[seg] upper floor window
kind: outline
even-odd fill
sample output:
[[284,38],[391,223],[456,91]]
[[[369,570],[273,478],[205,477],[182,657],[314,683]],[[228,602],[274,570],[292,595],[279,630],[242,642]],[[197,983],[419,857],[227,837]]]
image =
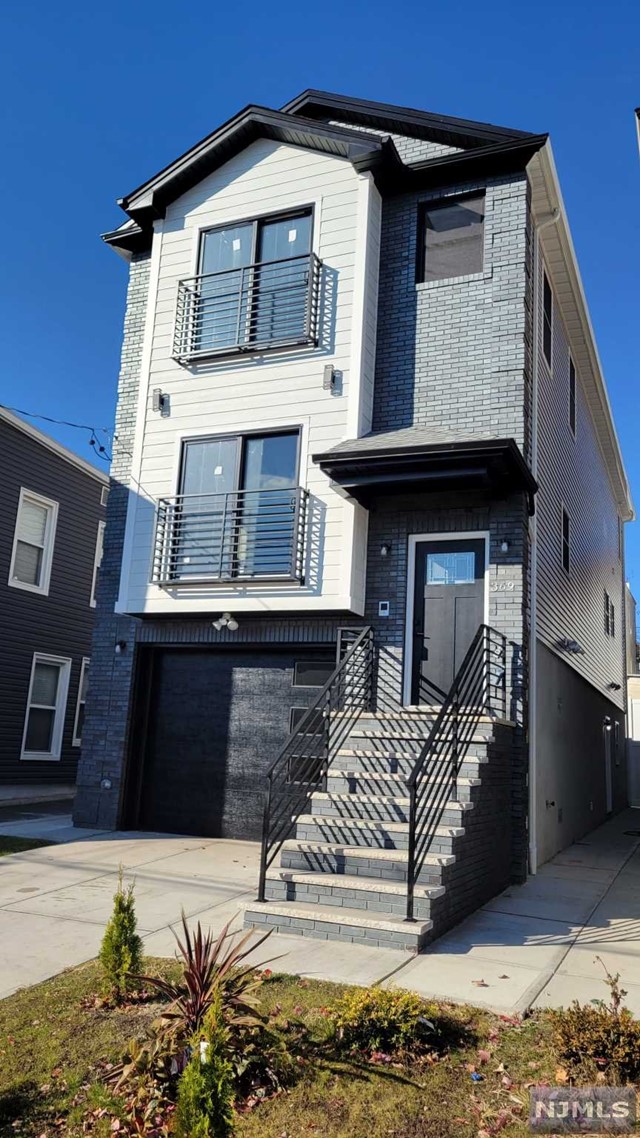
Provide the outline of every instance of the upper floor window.
[[60,759],[71,662],[69,659],[35,653],[33,658],[24,728],[21,758],[26,759]]
[[571,356],[569,356],[569,380],[568,403],[568,416],[570,429],[575,437],[576,432],[576,376],[575,367]]
[[103,557],[104,535],[106,523],[102,520],[98,522],[92,581],[90,601],[91,607],[95,607],[97,602],[97,590],[99,575]]
[[58,503],[43,497],[21,487],[17,514],[9,578],[9,585],[45,595],[48,595],[49,588],[57,519]]
[[427,204],[423,207],[422,224],[422,246],[418,277],[422,281],[433,281],[480,273],[483,268],[485,194],[480,194],[459,198],[450,198]]
[[605,634],[612,637],[615,637],[615,606],[608,592],[605,589],[604,594],[604,624]]
[[562,565],[565,571],[569,574],[570,568],[570,519],[567,511],[563,506],[562,510],[561,537],[561,553]]
[[552,363],[553,314],[553,297],[546,271],[543,274],[543,353],[550,367]]
[[155,580],[192,582],[198,579],[271,578],[300,579],[304,532],[306,494],[297,486],[299,458],[299,431],[290,430],[281,432],[213,437],[189,440],[184,443],[179,496],[160,503]]
[[296,212],[218,227],[202,234],[198,277],[180,282],[174,353],[179,359],[318,342],[319,263],[311,252],[312,210],[306,208]]

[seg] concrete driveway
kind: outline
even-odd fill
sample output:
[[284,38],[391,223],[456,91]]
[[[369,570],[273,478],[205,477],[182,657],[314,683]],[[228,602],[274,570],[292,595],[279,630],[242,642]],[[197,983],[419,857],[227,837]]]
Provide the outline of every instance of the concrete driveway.
[[[275,935],[259,952],[258,961],[278,956],[277,969],[311,977],[363,984],[378,982],[409,988],[430,996],[479,1004],[510,1014],[533,1006],[558,1005],[606,997],[602,967],[593,960],[599,954],[611,972],[620,971],[628,1005],[640,1017],[640,812],[626,811],[556,857],[523,885],[508,889],[417,958],[404,952]],[[172,955],[176,944],[170,927],[178,922],[182,907],[190,919],[218,931],[229,919],[240,929],[242,908],[255,896],[259,849],[255,843],[136,833],[74,830],[67,814],[24,812],[12,821],[0,821],[0,833],[46,838],[58,844],[0,859],[0,997],[95,956],[109,915],[120,863],[127,879],[135,879],[139,928],[149,955]]]

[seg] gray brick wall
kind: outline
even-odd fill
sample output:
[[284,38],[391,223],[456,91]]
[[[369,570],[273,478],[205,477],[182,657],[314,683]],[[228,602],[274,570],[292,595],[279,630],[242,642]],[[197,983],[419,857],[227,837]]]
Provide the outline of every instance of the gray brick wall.
[[[91,655],[90,677],[73,820],[79,825],[113,827],[117,824],[122,783],[123,757],[128,724],[136,627],[136,620],[114,614],[114,608],[119,589],[121,559],[125,527],[149,281],[150,257],[146,254],[134,258],[130,268],[118,389],[111,481]],[[128,647],[120,656],[114,652],[117,640],[124,640]]]
[[[390,135],[403,162],[409,165],[452,154],[461,153],[462,149],[445,144],[423,139],[413,138],[395,134]],[[342,126],[378,137],[385,137],[389,133],[384,131],[351,123],[334,121],[333,125]]]

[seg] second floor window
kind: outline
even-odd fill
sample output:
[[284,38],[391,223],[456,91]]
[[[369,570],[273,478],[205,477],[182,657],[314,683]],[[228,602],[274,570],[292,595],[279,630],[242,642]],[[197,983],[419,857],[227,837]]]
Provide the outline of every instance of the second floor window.
[[213,354],[227,350],[303,342],[311,338],[310,309],[312,213],[309,208],[298,213],[260,219],[216,228],[204,233],[201,240],[199,276],[187,304],[189,308],[186,318],[191,354]]
[[572,358],[569,356],[569,390],[568,394],[569,400],[569,423],[570,429],[575,437],[576,431],[576,376],[575,367]]
[[605,589],[604,594],[604,626],[605,634],[611,637],[615,637],[615,606],[608,592]]
[[485,204],[484,193],[457,199],[446,199],[425,205],[422,218],[422,247],[417,279],[425,282],[458,277],[482,272],[483,262]]
[[20,492],[14,536],[14,541],[9,578],[9,585],[47,595],[49,587],[57,518],[58,503],[22,488]]

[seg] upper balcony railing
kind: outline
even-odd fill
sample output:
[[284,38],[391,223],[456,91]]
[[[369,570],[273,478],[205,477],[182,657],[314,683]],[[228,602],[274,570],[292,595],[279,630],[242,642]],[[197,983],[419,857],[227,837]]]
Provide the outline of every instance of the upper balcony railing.
[[300,487],[177,496],[159,500],[151,582],[164,586],[251,579],[304,582],[304,554],[308,492]]
[[241,352],[255,352],[296,345],[317,345],[318,338],[320,282],[322,263],[314,253],[284,259],[258,263],[183,280],[179,282],[173,355],[181,363]]

